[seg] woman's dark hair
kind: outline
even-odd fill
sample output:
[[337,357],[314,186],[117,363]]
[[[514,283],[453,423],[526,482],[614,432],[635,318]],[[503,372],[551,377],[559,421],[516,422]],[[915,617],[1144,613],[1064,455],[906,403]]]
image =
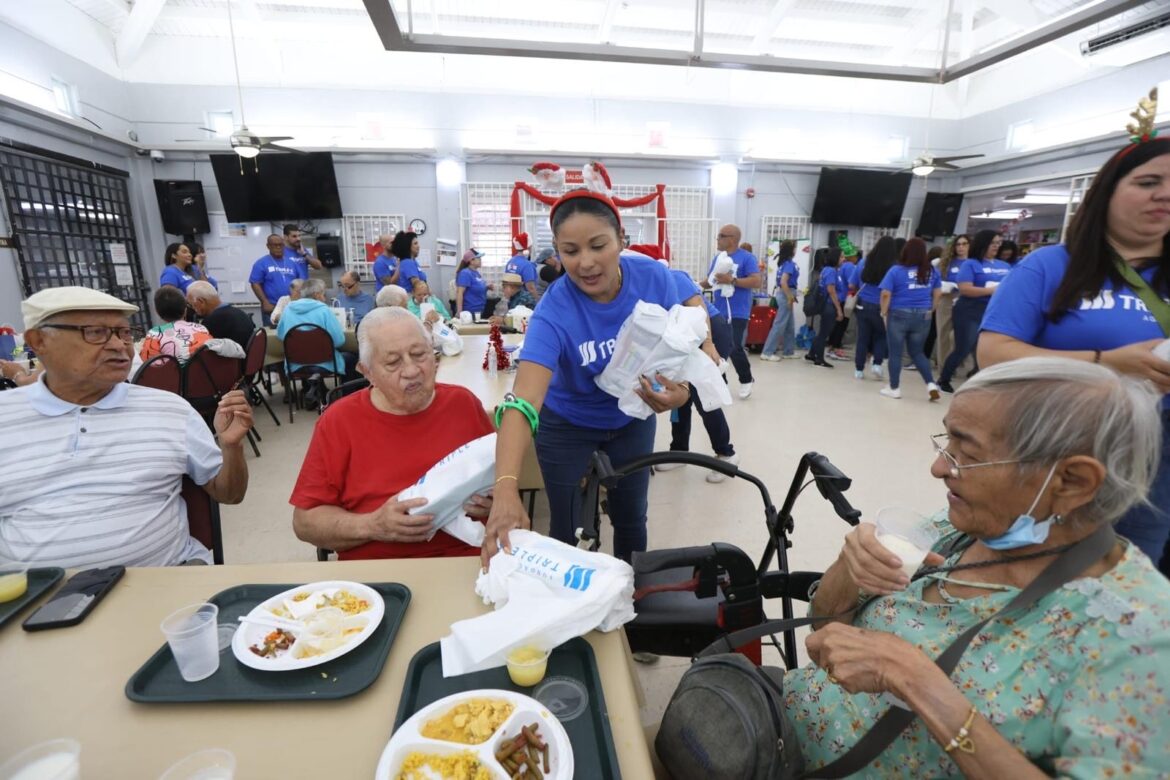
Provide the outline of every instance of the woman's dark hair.
[[971,240],[968,258],[980,261],[985,260],[989,249],[993,241],[1000,235],[998,231],[989,229],[978,231]]
[[825,267],[825,260],[828,250],[829,249],[823,247],[816,250],[813,255],[812,267],[810,271],[811,275],[816,276]]
[[540,265],[539,276],[545,283],[550,284],[566,272],[563,267],[558,267],[545,263]]
[[866,256],[864,268],[860,278],[863,283],[876,286],[882,281],[891,266],[897,261],[898,253],[896,246],[896,240],[890,236],[882,236],[874,245]]
[[392,254],[396,257],[405,260],[412,259],[411,249],[413,242],[417,237],[417,233],[406,231],[399,231],[394,238],[391,247]]
[[189,244],[190,251],[191,251],[193,256],[205,253],[205,248],[200,244],[197,243],[193,244]]
[[[1112,156],[1097,173],[1092,185],[1079,206],[1069,226],[1064,243],[1069,255],[1068,268],[1053,297],[1051,308],[1046,315],[1055,323],[1068,311],[1078,307],[1082,299],[1097,297],[1108,278],[1115,289],[1125,283],[1114,266],[1115,251],[1107,241],[1108,216],[1109,204],[1119,182],[1136,168],[1156,158],[1170,153],[1170,138],[1157,138],[1146,142],[1124,147]],[[1161,298],[1167,296],[1170,267],[1170,238],[1163,236],[1162,250],[1151,286]]]
[[916,266],[918,270],[917,275],[918,284],[926,284],[931,276],[932,267],[929,259],[925,242],[919,238],[912,238],[907,241],[900,255],[899,264],[903,266]]
[[795,242],[791,240],[783,240],[778,247],[777,260],[778,264],[783,263],[793,258],[795,254]]
[[196,253],[192,250],[190,245],[183,242],[177,242],[168,245],[165,251],[164,260],[164,264],[169,266],[175,263],[174,256],[182,246],[187,246],[193,257]]
[[832,247],[827,250],[824,259],[824,267],[831,267],[835,268],[839,266],[842,255],[842,250],[838,247]]
[[159,288],[154,295],[153,301],[155,310],[161,319],[169,323],[183,319],[187,309],[187,302],[183,294],[176,287],[168,285]]
[[474,258],[466,259],[461,258],[457,267],[457,274],[463,270],[469,267],[472,260],[477,259],[473,257]]
[[554,211],[550,220],[551,229],[555,237],[561,225],[571,216],[575,214],[586,214],[603,220],[613,229],[620,242],[621,238],[621,225],[615,213],[604,203],[592,197],[576,197],[563,201]]
[[998,256],[999,256],[1001,260],[1005,250],[1010,252],[1010,255],[1004,261],[1014,265],[1019,260],[1019,249],[1017,243],[1011,240],[1004,240],[1000,247]]
[[895,240],[895,249],[899,256],[906,243],[907,239],[898,236]]

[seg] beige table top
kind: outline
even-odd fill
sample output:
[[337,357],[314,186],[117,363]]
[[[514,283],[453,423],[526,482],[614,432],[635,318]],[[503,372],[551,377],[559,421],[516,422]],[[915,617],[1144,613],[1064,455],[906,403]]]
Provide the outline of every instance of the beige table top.
[[[284,358],[283,342],[277,336],[276,328],[265,328],[267,337],[266,346],[266,363],[281,362]],[[346,328],[345,333],[345,341],[339,349],[345,352],[357,352],[358,348],[355,329]]]
[[[473,591],[478,559],[456,558],[143,569],[131,569],[81,625],[29,634],[14,621],[0,629],[0,698],[6,711],[0,731],[0,763],[33,743],[66,736],[80,740],[83,778],[156,778],[175,760],[204,747],[229,748],[238,759],[237,778],[371,778],[391,732],[409,661],[419,649],[448,633],[449,623],[487,611]],[[302,583],[328,579],[401,582],[412,590],[412,600],[381,674],[371,687],[351,697],[334,701],[263,703],[143,704],[129,701],[122,690],[129,678],[164,642],[158,622],[176,608],[205,599],[226,588],[243,583]],[[620,765],[625,778],[652,778],[650,757],[639,719],[636,685],[624,635],[619,631],[586,635],[596,655]],[[237,663],[227,650],[223,663]]]
[[[482,402],[487,410],[492,411],[502,401],[505,394],[511,390],[515,376],[515,371],[499,371],[494,379],[482,367],[489,337],[485,335],[463,336],[463,351],[458,355],[440,357],[436,381],[468,387]],[[523,334],[504,334],[503,339],[505,345],[515,345],[523,342]]]

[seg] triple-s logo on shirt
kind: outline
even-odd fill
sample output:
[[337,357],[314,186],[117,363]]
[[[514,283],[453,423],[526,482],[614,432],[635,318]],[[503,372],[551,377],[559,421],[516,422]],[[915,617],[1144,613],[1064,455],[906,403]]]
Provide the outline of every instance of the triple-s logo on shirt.
[[609,358],[612,354],[616,343],[616,338],[602,341],[592,340],[579,343],[577,347],[581,361],[579,365],[583,367],[587,366],[597,361],[599,357],[604,360]]
[[1127,291],[1115,294],[1112,290],[1104,289],[1096,297],[1083,299],[1078,310],[1085,311],[1097,310],[1104,311],[1117,309],[1119,301],[1121,310],[1140,312],[1145,321],[1153,322],[1157,321],[1150,313],[1145,303],[1135,295]]

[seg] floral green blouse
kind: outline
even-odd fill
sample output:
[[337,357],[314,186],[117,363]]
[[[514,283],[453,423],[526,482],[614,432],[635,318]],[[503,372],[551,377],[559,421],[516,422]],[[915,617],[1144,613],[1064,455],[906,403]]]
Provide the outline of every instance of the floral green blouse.
[[[1002,735],[1048,775],[1071,778],[1170,778],[1170,584],[1135,546],[1129,545],[1119,563],[1102,577],[1075,579],[1039,601],[1026,616],[992,622],[968,647],[951,677],[979,712],[996,725]],[[890,705],[886,695],[850,694],[827,680],[824,670],[810,664],[785,675],[786,709],[796,726],[808,770],[826,765],[852,747]],[[922,592],[933,580],[923,577],[899,593],[872,602],[854,622],[858,627],[894,633],[935,658],[965,629],[998,610],[1019,592],[1014,587],[969,599],[949,598],[943,588],[944,604],[926,603]],[[918,719],[866,770],[864,777],[961,777],[961,772]],[[943,532],[956,533],[944,519],[940,521]]]

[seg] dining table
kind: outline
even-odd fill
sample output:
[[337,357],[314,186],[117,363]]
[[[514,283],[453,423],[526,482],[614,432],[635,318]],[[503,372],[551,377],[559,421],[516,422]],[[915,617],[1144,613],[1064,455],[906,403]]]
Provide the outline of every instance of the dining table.
[[[276,328],[266,327],[266,355],[265,364],[282,363],[284,359],[284,352],[283,341],[278,337]],[[344,328],[344,342],[338,349],[343,352],[358,353],[358,346],[355,328]]]
[[[0,694],[5,716],[0,728],[0,763],[31,745],[63,736],[81,743],[81,778],[156,778],[177,759],[206,748],[231,750],[237,761],[236,778],[371,778],[391,734],[411,659],[423,648],[449,633],[450,623],[489,611],[474,591],[478,557],[145,568],[131,568],[81,624],[66,628],[26,633],[19,624],[31,608],[0,628]],[[322,580],[400,583],[410,589],[410,601],[381,673],[368,688],[346,698],[328,700],[149,703],[130,701],[124,690],[128,680],[165,642],[159,623],[172,611],[241,584],[285,584],[290,587]],[[652,761],[639,718],[640,691],[623,631],[591,632],[584,637],[594,652],[620,770],[624,778],[653,778]],[[221,653],[221,664],[238,664],[229,647]]]

